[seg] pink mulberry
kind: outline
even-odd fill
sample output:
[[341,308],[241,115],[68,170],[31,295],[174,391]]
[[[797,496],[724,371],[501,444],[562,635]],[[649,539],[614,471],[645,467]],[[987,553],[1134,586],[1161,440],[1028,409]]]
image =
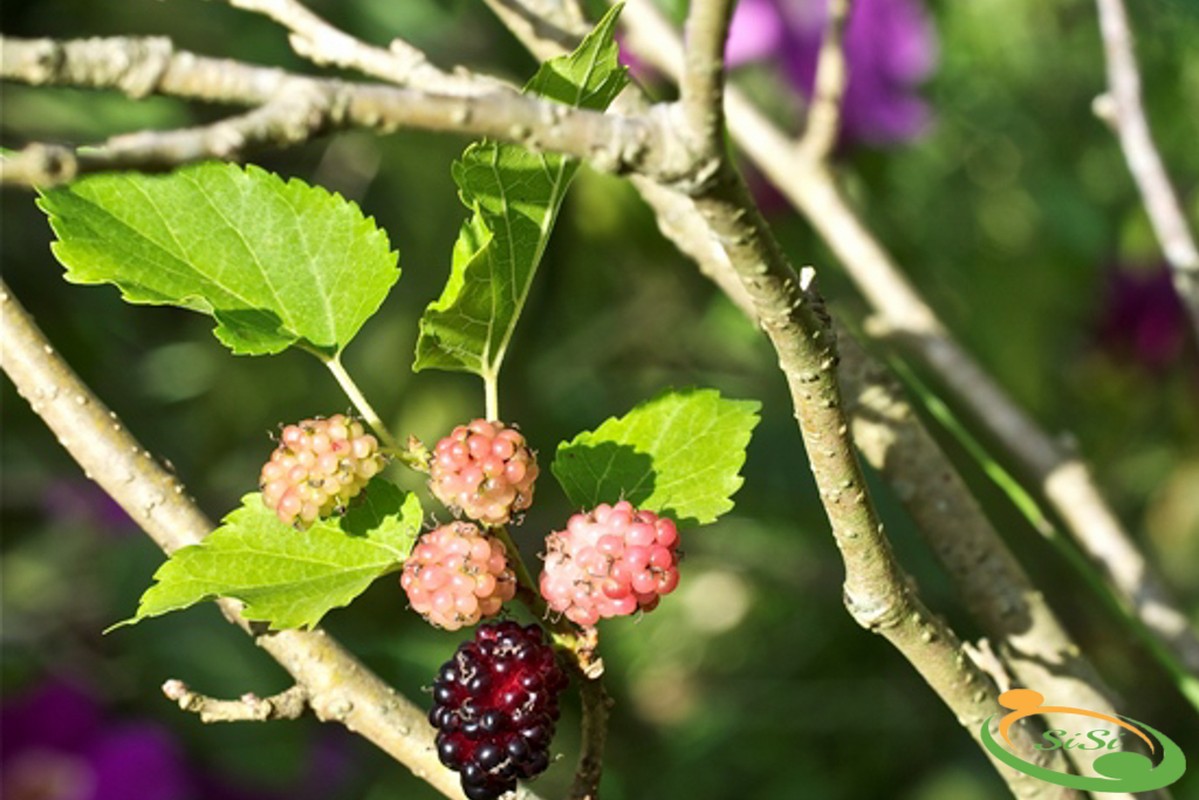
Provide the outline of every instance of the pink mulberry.
[[326,419],[316,418],[289,425],[283,429],[278,446],[262,469],[259,483],[265,505],[275,511],[280,520],[301,529],[309,527],[316,519],[326,517],[343,509],[383,467],[384,460],[375,437],[367,433],[360,422],[339,414]]
[[649,511],[638,511],[626,500],[613,505],[601,504],[593,512],[572,515],[565,530],[551,533],[546,540],[545,566],[540,578],[540,591],[552,610],[564,613],[567,618],[580,625],[594,625],[599,619],[630,614],[639,609],[647,611],[656,607],[661,596],[672,592],[678,584],[678,532],[674,522]]
[[456,630],[498,613],[503,602],[513,599],[517,587],[513,571],[508,567],[506,550],[504,544],[483,534],[475,524],[457,521],[423,534],[405,564],[400,581],[412,607],[432,624],[448,630]]
[[446,506],[486,525],[501,525],[507,523],[513,515],[530,507],[539,470],[534,455],[527,446],[524,437],[516,430],[501,423],[477,419],[466,425],[457,427],[437,444],[432,458],[430,487],[433,494]]

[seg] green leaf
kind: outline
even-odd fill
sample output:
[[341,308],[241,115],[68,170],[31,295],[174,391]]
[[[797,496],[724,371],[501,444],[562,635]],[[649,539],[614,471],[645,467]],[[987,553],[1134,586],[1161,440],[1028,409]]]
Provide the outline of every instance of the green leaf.
[[[486,379],[497,375],[570,181],[577,170],[578,161],[555,154],[533,153],[519,146],[485,141],[471,144],[452,170],[463,203],[474,212],[462,227],[452,255],[451,274],[440,298],[429,306],[421,320],[414,370],[433,368],[476,373]],[[619,7],[613,7],[573,53],[544,63],[524,91],[573,106],[598,110],[605,109],[627,82],[626,69],[618,64],[614,30]]]
[[612,503],[625,498],[638,507],[699,523],[709,523],[733,508],[731,497],[744,482],[738,473],[746,458],[745,451],[758,418],[759,402],[724,399],[712,388],[668,392],[643,403],[620,419],[611,418],[594,431],[581,433],[573,441],[560,443],[551,470],[574,505],[589,509],[602,502]]
[[401,567],[418,536],[422,521],[422,508],[415,494],[406,494],[382,478],[375,478],[343,517],[319,521],[303,532],[284,524],[264,505],[258,492],[245,495],[241,504],[200,544],[179,549],[154,573],[155,582],[142,596],[135,616],[109,628],[116,628],[219,597],[234,598],[246,603],[242,614],[246,619],[269,622],[272,630],[314,626],[331,609],[347,605],[378,577]]
[[270,354],[299,343],[328,357],[339,353],[381,304],[399,275],[396,253],[391,250],[385,233],[353,203],[296,179],[287,181],[258,167],[206,162],[157,177],[132,173],[91,176],[42,194],[39,203],[58,238],[52,251],[66,268],[66,280],[81,284],[115,283],[126,301],[139,304],[175,305],[214,316],[216,337],[237,354]]

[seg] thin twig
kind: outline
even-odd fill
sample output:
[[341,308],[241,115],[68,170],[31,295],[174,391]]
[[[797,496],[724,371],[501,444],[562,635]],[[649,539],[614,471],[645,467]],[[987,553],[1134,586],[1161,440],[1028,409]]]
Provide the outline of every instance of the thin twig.
[[805,131],[798,145],[809,159],[819,160],[826,158],[835,147],[841,124],[842,104],[849,80],[849,71],[845,48],[845,34],[853,7],[853,0],[828,0],[826,25],[818,55],[813,95],[806,116]]
[[[611,171],[639,170],[666,179],[690,174],[693,159],[676,144],[665,113],[631,119],[579,108],[499,89],[486,94],[467,96],[443,95],[410,88],[309,77],[230,60],[210,58],[174,49],[167,39],[112,38],[64,41],[5,38],[0,38],[0,77],[32,84],[117,89],[136,97],[155,94],[254,107],[265,106],[284,92],[311,99],[310,132],[356,127],[387,133],[402,128],[449,131],[515,143],[534,151],[553,151],[582,158]],[[273,115],[263,115],[259,130],[240,129],[247,145],[289,145],[295,141],[275,134]],[[153,147],[156,134],[145,132],[140,142]],[[76,163],[88,163],[75,153]]]
[[[732,135],[752,161],[803,214],[832,251],[877,314],[878,325],[870,332],[890,339],[939,378],[944,386],[1036,483],[1077,542],[1102,571],[1116,594],[1193,675],[1199,675],[1199,639],[1162,579],[1138,549],[1097,486],[1088,466],[1041,428],[946,330],[941,322],[857,214],[827,164],[810,160],[734,86],[725,91],[728,124]],[[676,32],[649,0],[628,0],[622,19],[638,54],[668,75],[681,74],[682,44]]]
[[308,707],[307,692],[301,685],[295,685],[284,691],[263,699],[252,693],[245,694],[236,700],[223,700],[210,697],[193,691],[182,680],[172,679],[165,682],[162,687],[163,694],[169,699],[177,703],[182,710],[198,715],[203,723],[246,721],[294,720],[299,718]]
[[386,425],[344,367],[339,356],[322,359],[325,364],[358,412],[390,450],[401,457],[407,451],[399,447],[398,443]]
[[[166,553],[201,542],[214,526],[188,498],[182,484],[150,455],[64,362],[4,284],[0,282],[0,366],[88,476],[112,496]],[[253,637],[256,644],[282,665],[307,694],[309,706],[322,721],[336,721],[372,742],[449,798],[463,798],[457,775],[441,765],[433,743],[435,734],[423,710],[388,686],[323,630],[291,630],[262,634],[239,616],[239,602],[219,599],[218,606],[227,619]]]
[[582,740],[579,759],[570,793],[570,800],[596,800],[599,796],[599,786],[603,768],[603,759],[607,737],[609,712],[613,702],[607,693],[601,679],[580,673],[578,677],[582,702]]
[[559,54],[573,50],[589,30],[584,22],[581,10],[573,3],[566,3],[555,0],[484,0],[490,9],[538,61],[545,61]]
[[1175,289],[1188,313],[1197,336],[1199,336],[1199,250],[1154,142],[1142,102],[1140,77],[1133,49],[1133,39],[1124,3],[1120,0],[1096,0],[1106,61],[1108,93],[1096,99],[1095,112],[1115,129],[1130,170],[1139,190],[1151,224],[1171,269]]
[[723,150],[724,107],[723,102],[725,59],[725,44],[736,0],[692,0],[685,25],[686,46],[683,73],[680,79],[680,105],[685,125],[683,132],[700,160],[718,158]]
[[296,0],[226,0],[230,6],[265,15],[290,31],[289,43],[298,54],[318,65],[330,65],[353,70],[401,86],[418,86],[424,90],[450,95],[475,95],[495,91],[503,85],[500,81],[462,69],[446,72],[430,63],[423,52],[401,39],[394,39],[388,49],[372,46],[333,26]]
[[229,117],[207,126],[164,131],[146,131],[115,136],[101,144],[78,149],[56,145],[33,144],[0,161],[0,183],[30,186],[52,186],[66,183],[84,174],[117,170],[160,171],[207,159],[239,160],[251,150],[266,145],[285,147],[307,141],[319,132],[328,119],[325,95],[302,85],[289,85],[269,102],[244,114]]

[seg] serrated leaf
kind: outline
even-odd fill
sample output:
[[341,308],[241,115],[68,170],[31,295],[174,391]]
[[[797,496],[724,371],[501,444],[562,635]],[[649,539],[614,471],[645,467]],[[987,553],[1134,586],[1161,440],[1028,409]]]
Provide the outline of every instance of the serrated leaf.
[[259,493],[245,494],[241,504],[200,544],[178,550],[154,574],[155,583],[142,596],[135,617],[111,627],[116,628],[219,597],[234,598],[246,604],[242,613],[245,619],[268,622],[273,630],[314,626],[331,609],[347,605],[380,576],[400,568],[420,531],[423,513],[418,498],[377,477],[343,517],[319,521],[303,532],[281,522],[263,503]]
[[[578,161],[555,154],[534,153],[515,145],[484,141],[470,145],[452,170],[463,203],[474,212],[462,227],[453,251],[450,277],[440,298],[428,307],[421,320],[414,370],[434,368],[475,373],[485,378],[497,375],[570,181],[577,170]],[[614,30],[619,7],[612,8],[573,53],[544,63],[524,91],[573,106],[599,110],[605,109],[627,82],[626,69],[619,65]]]
[[383,301],[400,274],[386,235],[354,203],[296,179],[287,181],[258,167],[206,162],[157,177],[134,173],[96,175],[43,193],[39,201],[58,239],[51,247],[73,284],[116,284],[125,300],[136,304],[175,305],[214,316],[216,337],[237,354],[270,354],[299,343],[330,357],[340,352]]
[[640,508],[699,523],[710,523],[734,507],[731,498],[743,482],[739,474],[754,427],[758,422],[759,402],[724,399],[715,389],[694,389],[668,392],[642,404],[620,418],[610,418],[594,431],[581,433],[573,441],[560,443],[551,470],[572,502],[578,507],[590,509],[602,502],[612,503],[625,498]]

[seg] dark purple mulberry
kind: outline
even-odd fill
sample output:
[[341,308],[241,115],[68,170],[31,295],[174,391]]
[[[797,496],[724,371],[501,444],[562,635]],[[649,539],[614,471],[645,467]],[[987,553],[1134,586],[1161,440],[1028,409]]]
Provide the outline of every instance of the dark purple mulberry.
[[515,788],[518,780],[527,780],[543,772],[549,764],[549,748],[559,715],[558,696],[569,682],[537,625],[523,627],[511,621],[480,625],[473,639],[462,643],[452,659],[442,666],[434,685],[434,705],[428,718],[439,731],[436,742],[440,759],[447,767],[460,773],[463,790],[471,800],[492,800]]

